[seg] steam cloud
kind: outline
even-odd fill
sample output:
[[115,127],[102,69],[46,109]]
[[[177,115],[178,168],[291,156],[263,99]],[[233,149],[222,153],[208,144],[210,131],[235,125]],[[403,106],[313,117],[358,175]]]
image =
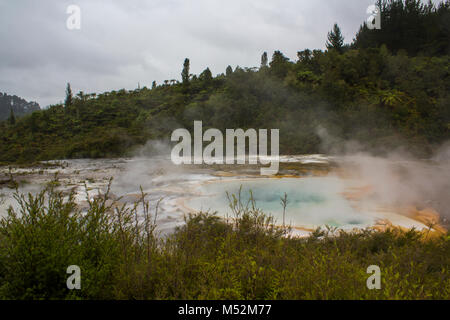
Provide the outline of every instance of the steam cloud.
[[429,206],[438,211],[443,218],[450,219],[450,141],[446,142],[433,154],[427,159],[417,159],[401,147],[396,150],[383,155],[367,151],[363,145],[356,141],[343,141],[338,138],[329,135],[326,129],[319,127],[317,133],[321,139],[324,147],[337,155],[337,162],[345,169],[372,187],[371,200],[380,204],[388,206],[416,206],[419,210]]

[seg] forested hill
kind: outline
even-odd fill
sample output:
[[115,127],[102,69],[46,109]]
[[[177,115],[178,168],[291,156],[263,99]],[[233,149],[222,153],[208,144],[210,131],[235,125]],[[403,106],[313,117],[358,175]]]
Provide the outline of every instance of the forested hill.
[[442,2],[437,7],[433,5],[431,1],[425,4],[420,1],[415,0],[399,1],[382,1],[378,0],[378,5],[381,9],[381,29],[375,31],[369,30],[366,24],[362,26],[356,36],[354,43],[355,47],[362,48],[379,47],[384,44],[388,47],[391,52],[396,53],[402,50],[406,51],[409,55],[427,55],[431,56],[440,55],[448,55],[450,52],[450,22],[449,1]]
[[[426,155],[436,146],[450,138],[450,59],[447,42],[450,7],[449,0],[434,8],[414,0],[382,2],[382,30],[370,30],[363,24],[353,43],[346,44],[336,24],[328,35],[327,50],[299,51],[296,61],[291,61],[278,50],[270,57],[263,53],[260,68],[227,68],[224,73],[213,77],[209,68],[199,75],[190,75],[188,58],[180,68],[182,81],[168,81],[132,91],[120,90],[95,95],[81,92],[73,96],[69,85],[65,103],[32,114],[17,120],[14,124],[5,121],[0,124],[0,162],[24,162],[37,160],[82,157],[99,157],[118,156],[130,153],[150,139],[168,140],[173,129],[184,127],[192,129],[194,120],[202,120],[204,128],[213,127],[223,131],[227,128],[280,128],[280,153],[298,153],[329,152],[339,145],[338,140],[326,141],[318,134],[326,129],[333,139],[360,141],[367,149],[388,150],[402,146],[415,153]],[[416,33],[417,26],[426,26],[420,33]],[[400,40],[393,36],[394,29]]]
[[24,115],[35,111],[40,110],[39,104],[35,102],[29,102],[15,95],[12,96],[5,93],[0,93],[0,121],[16,117],[19,117]]

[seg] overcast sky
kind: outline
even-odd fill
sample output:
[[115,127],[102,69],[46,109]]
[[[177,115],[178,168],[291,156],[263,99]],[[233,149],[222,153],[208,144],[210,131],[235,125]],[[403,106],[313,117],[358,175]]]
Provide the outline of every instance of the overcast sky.
[[[361,23],[367,18],[366,9],[374,0],[174,0],[75,0],[71,1],[51,0],[0,0],[0,92],[5,92],[38,102],[42,107],[63,101],[66,83],[70,82],[74,93],[81,90],[87,93],[136,88],[138,84],[150,87],[153,79],[160,83],[167,79],[179,79],[184,58],[191,58],[191,73],[198,74],[208,66],[214,75],[225,72],[226,65],[246,67],[259,66],[261,54],[266,50],[270,57],[274,50],[280,50],[294,61],[298,50],[324,48],[327,34],[335,22],[339,24],[347,42],[351,42]],[[73,3],[81,8],[81,30],[70,30],[66,28],[67,7]]]

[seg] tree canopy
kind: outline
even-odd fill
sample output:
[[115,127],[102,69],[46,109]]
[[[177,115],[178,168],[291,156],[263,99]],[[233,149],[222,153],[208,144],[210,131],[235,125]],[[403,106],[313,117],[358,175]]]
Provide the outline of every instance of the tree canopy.
[[332,50],[333,49],[339,52],[340,53],[342,53],[344,45],[344,38],[338,25],[334,23],[333,30],[328,33],[326,46],[328,50]]
[[425,3],[419,0],[378,0],[377,3],[381,12],[381,29],[377,30],[370,30],[365,22],[361,27],[354,41],[355,48],[379,48],[384,44],[394,54],[400,50],[404,50],[410,55],[416,55],[421,54],[431,56],[449,55],[450,51],[450,1],[446,0],[436,5],[431,2]]

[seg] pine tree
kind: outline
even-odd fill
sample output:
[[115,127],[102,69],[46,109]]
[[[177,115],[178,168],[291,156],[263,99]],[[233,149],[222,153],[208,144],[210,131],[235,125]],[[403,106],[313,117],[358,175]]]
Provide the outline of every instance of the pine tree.
[[344,45],[344,38],[338,25],[335,22],[333,29],[333,30],[328,33],[328,39],[326,45],[327,49],[330,50],[334,49],[340,53],[342,53]]
[[210,82],[212,79],[212,74],[209,68],[206,68],[200,75],[200,79],[206,82]]
[[268,63],[268,59],[267,52],[265,52],[262,54],[261,61],[261,68],[267,67]]
[[182,73],[181,72],[182,80],[183,84],[187,84],[189,83],[190,73],[190,62],[188,58],[186,58],[184,62]]
[[70,83],[67,83],[66,92],[66,96],[64,104],[66,108],[72,104],[73,97],[71,88]]

